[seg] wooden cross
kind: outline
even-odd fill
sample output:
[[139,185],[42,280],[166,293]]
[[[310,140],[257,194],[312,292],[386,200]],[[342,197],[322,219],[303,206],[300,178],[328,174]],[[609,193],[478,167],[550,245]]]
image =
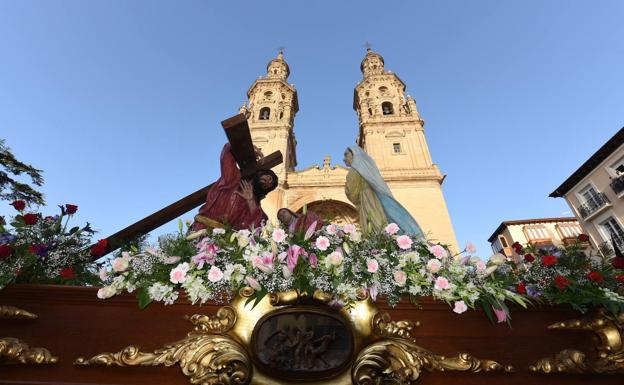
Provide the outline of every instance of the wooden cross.
[[[251,178],[258,169],[270,169],[282,163],[283,157],[280,151],[274,152],[257,161],[252,140],[246,118],[244,114],[239,114],[221,122],[231,147],[232,154],[237,162],[243,178]],[[120,247],[126,242],[148,233],[153,230],[199,206],[204,203],[207,194],[213,183],[142,219],[106,238],[108,242],[105,255]]]

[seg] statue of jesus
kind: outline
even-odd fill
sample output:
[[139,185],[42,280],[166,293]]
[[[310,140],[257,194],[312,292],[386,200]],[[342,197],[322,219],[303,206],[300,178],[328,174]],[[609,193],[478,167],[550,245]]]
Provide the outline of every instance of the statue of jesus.
[[[220,159],[221,176],[213,185],[208,192],[206,198],[206,203],[201,207],[192,227],[196,231],[206,228],[206,224],[212,224],[216,222],[229,225],[238,230],[252,227],[259,227],[262,221],[268,218],[260,206],[260,202],[266,195],[277,187],[278,179],[276,174],[269,169],[259,169],[253,175],[250,181],[243,179],[231,150],[231,146],[228,142],[223,148]],[[260,150],[255,148],[256,156],[262,157]]]

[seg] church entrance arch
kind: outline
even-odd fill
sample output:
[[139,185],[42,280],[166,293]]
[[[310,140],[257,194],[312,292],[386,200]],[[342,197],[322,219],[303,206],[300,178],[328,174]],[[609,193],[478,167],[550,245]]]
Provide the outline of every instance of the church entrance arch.
[[[333,223],[343,225],[349,223],[356,224],[359,222],[358,217],[358,213],[354,207],[347,203],[335,200],[324,200],[320,201],[315,201],[307,204],[307,209],[314,212],[318,215],[325,221],[328,223]],[[304,210],[302,206],[297,212],[300,213]]]

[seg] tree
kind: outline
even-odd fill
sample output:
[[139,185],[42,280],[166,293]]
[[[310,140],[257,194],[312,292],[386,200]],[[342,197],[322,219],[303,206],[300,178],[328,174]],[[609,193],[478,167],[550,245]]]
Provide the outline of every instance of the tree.
[[37,169],[30,165],[19,161],[15,157],[11,152],[10,148],[5,145],[5,140],[0,139],[0,199],[7,200],[23,200],[31,204],[44,205],[44,198],[42,193],[36,190],[28,184],[20,182],[13,178],[25,174],[29,176],[32,184],[40,187],[43,183],[42,170]]

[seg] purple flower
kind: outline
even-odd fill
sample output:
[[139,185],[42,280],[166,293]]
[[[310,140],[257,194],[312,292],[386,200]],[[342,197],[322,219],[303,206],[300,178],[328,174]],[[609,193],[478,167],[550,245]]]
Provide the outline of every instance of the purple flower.
[[536,298],[541,296],[541,292],[537,290],[531,286],[527,286],[527,294],[532,297]]
[[41,257],[43,257],[47,256],[49,248],[48,249],[48,245],[42,244],[38,244],[31,246],[31,252]]
[[287,263],[289,271],[292,273],[297,265],[298,259],[300,255],[304,256],[308,255],[306,251],[301,247],[297,245],[293,245],[289,247],[287,254]]
[[12,242],[16,237],[13,235],[9,233],[4,233],[0,234],[0,244],[8,244]]

